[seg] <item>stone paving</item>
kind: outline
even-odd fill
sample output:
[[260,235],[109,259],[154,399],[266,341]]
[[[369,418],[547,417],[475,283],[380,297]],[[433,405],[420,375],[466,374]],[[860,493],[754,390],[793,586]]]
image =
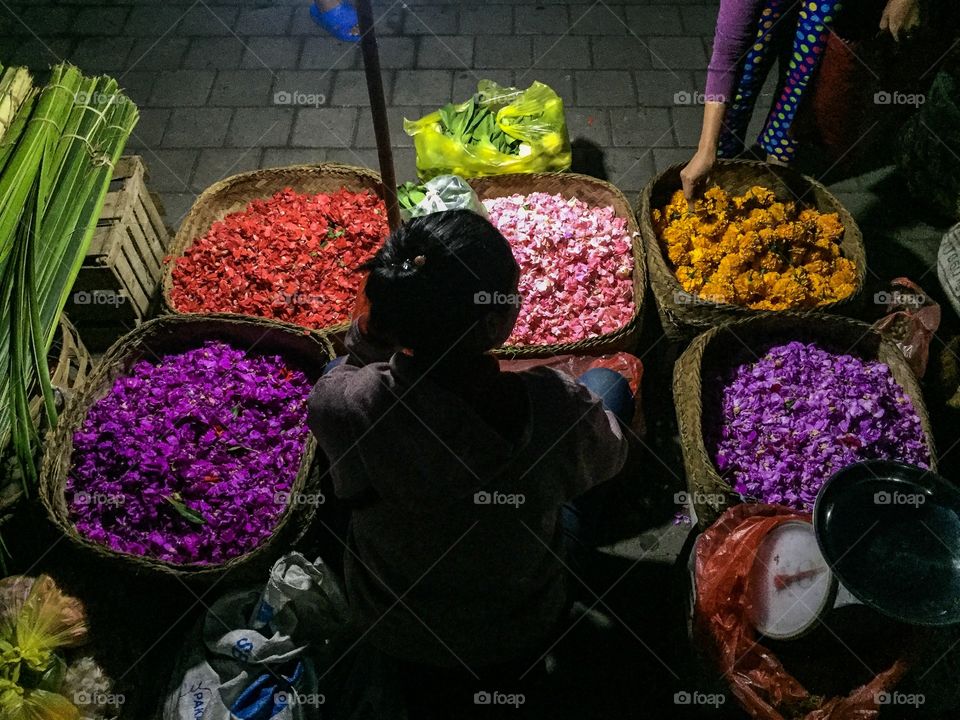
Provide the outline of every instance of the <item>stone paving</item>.
[[[87,71],[114,74],[141,108],[141,119],[128,148],[144,155],[151,171],[150,187],[161,195],[169,225],[176,227],[197,194],[214,181],[240,171],[292,163],[328,160],[378,167],[359,49],[324,36],[309,18],[308,0],[211,0],[13,1],[0,3],[0,62],[25,64],[38,70],[65,58]],[[719,0],[603,0],[581,4],[559,0],[377,0],[375,11],[398,177],[402,180],[415,176],[413,145],[402,129],[402,119],[417,117],[452,99],[466,99],[482,77],[523,86],[535,79],[551,85],[564,99],[571,138],[576,142],[574,168],[605,176],[632,197],[657,170],[690,157],[698,136],[701,108],[695,101],[703,85]],[[834,187],[857,216],[883,215],[884,203],[872,189],[885,175],[848,178]],[[910,222],[905,235],[924,264],[931,260],[929,229]],[[889,219],[880,217],[876,224],[889,229]],[[770,99],[769,84],[760,105]]]
[[[151,187],[162,195],[170,224],[175,226],[198,192],[221,177],[244,170],[290,163],[330,160],[377,167],[377,158],[359,50],[321,34],[308,16],[308,0],[272,2],[139,2],[28,4],[0,8],[1,61],[41,68],[65,58],[87,71],[114,74],[141,108],[142,118],[129,147],[145,155],[151,170]],[[407,2],[377,2],[375,9],[397,170],[401,180],[414,177],[413,145],[402,129],[402,119],[418,117],[453,99],[466,99],[481,78],[524,85],[536,79],[551,85],[565,100],[571,137],[591,142],[602,150],[607,178],[632,195],[656,170],[689,156],[698,136],[700,109],[689,101],[703,84],[717,2],[576,4],[551,0],[516,0],[498,3],[411,0]]]

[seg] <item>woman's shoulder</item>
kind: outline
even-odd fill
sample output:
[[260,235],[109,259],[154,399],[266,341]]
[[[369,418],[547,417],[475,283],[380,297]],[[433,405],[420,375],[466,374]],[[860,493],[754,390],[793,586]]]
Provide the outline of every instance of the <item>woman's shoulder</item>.
[[545,366],[541,366],[513,373],[524,385],[529,396],[532,409],[550,412],[565,407],[572,407],[576,405],[576,400],[583,390],[579,383],[572,377],[558,370]]
[[347,415],[353,412],[362,412],[374,396],[382,392],[390,370],[389,364],[385,362],[367,364],[360,367],[344,363],[326,373],[318,379],[309,396],[308,405],[311,416],[323,415]]

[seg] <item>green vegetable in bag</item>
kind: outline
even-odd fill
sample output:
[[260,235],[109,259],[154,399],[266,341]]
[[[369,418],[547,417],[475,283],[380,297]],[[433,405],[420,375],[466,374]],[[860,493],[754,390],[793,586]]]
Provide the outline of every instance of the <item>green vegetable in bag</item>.
[[561,98],[548,86],[535,81],[527,90],[500,87],[487,79],[478,84],[478,93],[464,103],[447,105],[416,121],[404,120],[404,130],[413,137],[417,155],[417,168],[421,180],[449,174],[467,177],[501,174],[561,171],[569,169],[572,158]]
[[398,187],[398,198],[401,216],[404,221],[436,212],[448,210],[467,209],[487,218],[487,211],[474,191],[463,178],[451,175],[442,175],[432,179],[423,185],[408,182]]

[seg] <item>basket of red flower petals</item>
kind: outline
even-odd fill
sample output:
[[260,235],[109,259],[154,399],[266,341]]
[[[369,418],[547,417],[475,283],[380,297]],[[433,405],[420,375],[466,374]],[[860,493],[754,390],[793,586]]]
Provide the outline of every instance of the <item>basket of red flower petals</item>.
[[362,275],[356,269],[373,255],[389,233],[379,174],[367,169],[335,164],[318,164],[266,169],[236,175],[214,184],[201,194],[179,228],[168,258],[163,280],[163,301],[173,313],[232,313],[290,323],[317,330],[345,330]]
[[146,323],[114,343],[65,410],[44,453],[40,496],[53,523],[91,559],[113,563],[115,568],[177,576],[182,579],[217,579],[228,571],[237,579],[262,571],[302,536],[322,500],[313,466],[316,445],[306,425],[308,393],[333,352],[327,339],[276,323],[227,315],[167,316]]
[[492,220],[508,240],[520,267],[520,314],[512,336],[497,353],[510,357],[531,357],[561,354],[598,355],[633,349],[640,332],[646,281],[644,251],[634,215],[626,198],[614,185],[591,177],[572,173],[535,173],[484,177],[469,180]]
[[755,501],[783,506],[809,513],[822,484],[835,472],[848,465],[867,459],[896,460],[932,469],[936,467],[932,430],[917,380],[900,350],[868,325],[852,319],[816,313],[787,313],[750,318],[718,326],[697,337],[677,361],[674,371],[674,396],[690,500],[702,528],[708,526],[732,503]]

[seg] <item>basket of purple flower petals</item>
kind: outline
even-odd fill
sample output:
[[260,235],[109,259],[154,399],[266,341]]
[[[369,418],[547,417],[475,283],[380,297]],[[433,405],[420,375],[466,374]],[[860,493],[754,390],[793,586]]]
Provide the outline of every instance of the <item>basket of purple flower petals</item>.
[[310,389],[334,353],[327,339],[269,321],[217,315],[164,317],[145,323],[112,346],[67,407],[46,446],[41,478],[40,497],[53,523],[83,551],[83,558],[118,569],[206,581],[220,577],[229,570],[237,579],[263,571],[305,533],[317,509],[317,472],[312,472],[316,446],[306,425],[306,402]]
[[760,316],[718,326],[698,336],[678,360],[674,372],[674,395],[689,496],[701,527],[709,526],[730,504],[748,501],[778,504],[809,513],[824,481],[843,467],[866,459],[890,459],[935,469],[933,435],[918,382],[900,350],[865,323],[843,317],[813,313],[779,313],[775,316]]

